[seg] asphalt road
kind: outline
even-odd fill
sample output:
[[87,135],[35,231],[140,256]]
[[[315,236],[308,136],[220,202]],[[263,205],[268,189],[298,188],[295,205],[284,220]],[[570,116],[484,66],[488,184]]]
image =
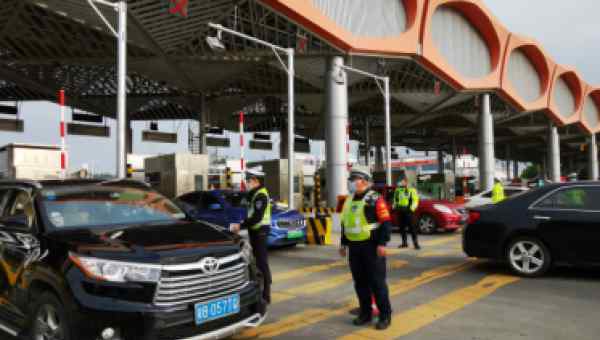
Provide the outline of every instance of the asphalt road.
[[271,251],[270,260],[274,275],[274,300],[266,323],[258,329],[250,330],[234,338],[239,339],[336,339],[479,340],[518,340],[528,339],[551,340],[576,339],[580,340],[597,339],[600,332],[598,313],[600,305],[600,271],[568,268],[553,269],[546,277],[539,279],[524,279],[513,276],[503,265],[481,260],[469,259],[462,254],[458,233],[422,237],[422,251],[393,249],[400,242],[396,234],[390,246],[388,281],[394,313],[392,327],[386,331],[377,331],[372,327],[356,327],[351,324],[352,316],[348,313],[355,305],[353,285],[345,260],[339,257],[336,246],[302,246]]
[[[275,272],[274,301],[267,321],[260,329],[248,331],[235,339],[265,338],[282,339],[352,339],[488,340],[537,339],[541,340],[584,339],[598,339],[600,324],[597,319],[600,302],[600,271],[566,268],[553,269],[546,277],[539,279],[524,279],[513,276],[503,264],[466,258],[462,252],[460,235],[444,234],[422,238],[422,251],[393,249],[389,261],[388,281],[394,312],[392,327],[386,331],[377,331],[372,327],[356,327],[351,324],[352,317],[348,312],[353,306],[354,292],[348,269],[337,255],[336,247],[299,247],[271,252],[271,262]],[[390,247],[400,243],[395,235]]]

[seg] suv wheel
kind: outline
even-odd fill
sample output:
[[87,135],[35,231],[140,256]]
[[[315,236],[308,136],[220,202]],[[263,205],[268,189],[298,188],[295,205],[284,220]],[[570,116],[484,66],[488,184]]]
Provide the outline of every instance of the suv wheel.
[[436,221],[435,220],[433,216],[425,214],[420,217],[418,221],[418,229],[420,233],[425,234],[433,234],[437,229]]
[[43,293],[34,303],[31,324],[31,331],[29,339],[34,340],[70,340],[69,331],[70,330],[64,308],[60,302],[53,294],[47,293]]
[[544,274],[550,268],[551,262],[551,256],[549,250],[542,242],[535,238],[531,237],[521,237],[512,241],[507,248],[507,260],[512,270],[519,275],[527,277],[538,277]]

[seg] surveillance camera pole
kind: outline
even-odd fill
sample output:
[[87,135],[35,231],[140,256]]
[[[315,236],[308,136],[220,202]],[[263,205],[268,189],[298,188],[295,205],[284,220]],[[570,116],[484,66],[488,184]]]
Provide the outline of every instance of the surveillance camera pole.
[[[295,76],[294,65],[294,48],[284,48],[231,29],[225,27],[219,24],[208,23],[208,26],[220,32],[224,32],[270,48],[276,56],[282,67],[286,72],[288,76],[288,208],[294,208],[294,169],[295,155],[294,146],[295,140],[294,117],[295,96],[294,92],[294,80]],[[287,65],[283,61],[280,56],[280,52],[287,55]]]
[[[105,0],[87,0],[90,5],[117,39],[118,43],[118,54],[117,77],[118,81],[117,100],[117,142],[116,155],[117,153],[116,172],[117,178],[126,178],[126,109],[126,87],[127,65],[126,56],[127,58],[127,5],[125,0],[113,3]],[[97,7],[95,3],[113,8],[118,14],[118,26],[116,30]]]
[[[389,77],[385,76],[381,76],[347,66],[343,66],[341,67],[347,71],[352,72],[371,78],[375,80],[384,98],[385,118],[385,130],[386,152],[386,186],[392,186],[392,169],[391,146],[391,133],[390,102],[390,98]],[[383,88],[382,86],[380,82],[383,82]]]

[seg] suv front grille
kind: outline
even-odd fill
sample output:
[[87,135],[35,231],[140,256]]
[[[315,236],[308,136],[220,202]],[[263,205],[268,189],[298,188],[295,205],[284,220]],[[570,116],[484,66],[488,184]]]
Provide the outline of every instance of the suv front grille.
[[249,277],[248,266],[243,259],[240,253],[225,257],[217,258],[219,265],[219,269],[212,273],[205,272],[199,262],[195,263],[178,265],[164,266],[161,274],[161,278],[156,291],[154,302],[155,306],[179,309],[186,309],[189,305],[210,300],[222,296],[238,292],[244,288],[249,284]]

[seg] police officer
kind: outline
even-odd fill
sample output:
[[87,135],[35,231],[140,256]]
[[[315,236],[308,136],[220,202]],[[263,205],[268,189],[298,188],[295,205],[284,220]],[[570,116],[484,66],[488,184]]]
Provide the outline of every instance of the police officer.
[[495,204],[502,202],[505,198],[504,188],[501,181],[497,178],[495,178],[494,181],[494,185],[492,189],[492,203]]
[[398,215],[398,220],[400,224],[400,230],[402,238],[402,244],[398,247],[403,248],[408,247],[407,236],[407,230],[411,232],[412,241],[415,249],[420,249],[418,238],[417,227],[413,220],[413,216],[419,205],[419,196],[417,190],[409,186],[407,177],[402,177],[397,188],[394,193],[394,209]]
[[372,309],[371,304],[373,296],[380,313],[376,328],[382,330],[390,326],[392,313],[386,279],[386,250],[385,246],[390,239],[390,215],[385,202],[378,193],[370,189],[371,176],[368,170],[354,168],[350,175],[350,196],[345,200],[341,215],[342,229],[340,255],[345,258],[348,248],[350,266],[361,311],[352,323],[357,326],[366,325],[372,321]]
[[271,221],[271,204],[269,194],[267,190],[264,186],[264,172],[253,170],[246,171],[246,181],[249,188],[248,196],[250,200],[247,217],[241,224],[241,228],[246,228],[248,231],[250,242],[256,262],[257,268],[263,273],[264,285],[263,297],[267,304],[271,302],[270,286],[272,282],[271,273],[268,261],[267,242],[267,237],[270,231]]

